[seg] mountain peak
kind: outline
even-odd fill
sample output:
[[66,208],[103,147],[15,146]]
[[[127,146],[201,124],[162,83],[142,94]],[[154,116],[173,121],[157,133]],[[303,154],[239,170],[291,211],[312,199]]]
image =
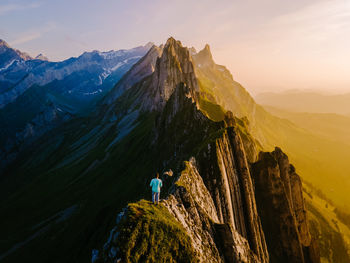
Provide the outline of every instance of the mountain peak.
[[9,47],[9,46],[6,41],[5,41],[1,39],[0,40],[0,47],[3,46]]
[[165,48],[172,46],[176,46],[183,47],[181,42],[172,37],[169,37],[164,47]]
[[183,47],[181,42],[176,40],[172,37],[170,37],[165,44],[162,55],[158,60],[152,82],[153,90],[152,94],[156,94],[153,98],[156,103],[152,103],[152,108],[162,108],[170,97],[178,85],[182,82],[186,87],[194,100],[195,95],[199,88],[196,79],[191,55],[189,50],[187,47]]
[[172,36],[168,38],[165,45],[172,44],[170,43],[175,43],[176,41]]
[[144,47],[149,49],[153,47],[155,44],[152,42],[148,42],[148,43],[144,45]]
[[1,39],[0,40],[0,69],[9,65],[15,60],[28,60],[32,59],[32,57],[26,53],[13,48],[10,46],[9,46],[7,42]]
[[194,56],[195,59],[197,64],[200,65],[214,65],[215,63],[212,56],[211,52],[210,47],[207,43],[204,48],[196,54]]
[[39,54],[34,58],[36,59],[44,61],[48,61],[48,58],[41,53]]

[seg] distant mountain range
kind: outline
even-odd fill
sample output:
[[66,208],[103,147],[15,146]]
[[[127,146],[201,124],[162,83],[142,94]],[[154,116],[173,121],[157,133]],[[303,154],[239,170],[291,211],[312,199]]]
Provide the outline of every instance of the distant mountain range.
[[255,96],[255,100],[260,104],[263,105],[271,106],[291,111],[299,112],[320,113],[335,113],[350,116],[350,93],[335,95],[326,95],[315,92],[311,92],[299,91],[288,91],[279,93],[269,92],[259,94]]
[[95,105],[119,80],[151,47],[153,43],[127,50],[101,52],[97,51],[87,52],[76,58],[72,58],[59,62],[51,62],[41,54],[34,58],[21,51],[12,48],[4,41],[0,39],[0,158],[0,168],[8,162],[14,159],[20,150],[49,130],[75,116],[87,115],[89,111],[94,110]]
[[[92,52],[59,63],[34,60],[23,60],[22,64],[39,63],[27,74],[41,77],[40,65],[50,65],[45,72],[71,73],[67,77],[47,83],[39,81],[16,95],[12,102],[8,101],[0,112],[7,138],[15,138],[14,144],[3,142],[1,159],[7,158],[0,175],[0,210],[4,216],[0,217],[0,232],[5,238],[0,239],[0,260],[7,262],[18,262],[24,259],[30,262],[156,262],[240,262],[253,263],[281,262],[298,263],[349,262],[350,258],[347,246],[350,236],[350,223],[340,220],[334,209],[349,201],[348,188],[350,145],[344,145],[299,126],[289,120],[275,116],[256,103],[250,95],[232,76],[226,67],[215,63],[208,44],[199,52],[186,47],[172,37],[163,45],[142,47],[144,55],[133,63],[119,78],[111,79],[114,83],[97,93],[92,92],[102,88],[113,72],[100,85],[101,69],[106,67],[110,53]],[[159,206],[153,206],[148,201],[150,192],[149,181],[159,171],[164,184],[161,195],[164,199]],[[29,121],[30,125],[14,134],[11,130]],[[55,111],[41,111],[35,105],[42,105]],[[30,140],[32,131],[39,131],[36,139]],[[173,171],[173,176],[162,175],[169,170]],[[336,201],[327,199],[322,191]],[[12,69],[13,62],[5,71]],[[328,204],[333,210],[328,213]],[[77,74],[71,72],[77,68]]]
[[264,106],[264,108],[273,115],[290,121],[299,127],[302,127],[310,132],[326,138],[329,140],[337,141],[342,144],[350,144],[350,117],[338,114],[332,113],[319,113],[301,112],[289,111],[282,109],[270,106]]
[[4,40],[0,39],[0,66],[1,70],[3,70],[7,68],[16,60],[24,60],[24,61],[33,59],[31,56],[26,53],[10,47]]

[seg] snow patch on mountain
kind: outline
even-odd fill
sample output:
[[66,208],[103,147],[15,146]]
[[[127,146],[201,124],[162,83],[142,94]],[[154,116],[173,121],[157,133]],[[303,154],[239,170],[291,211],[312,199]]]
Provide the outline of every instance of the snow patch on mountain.
[[5,70],[9,68],[14,62],[19,61],[15,59],[11,61],[6,65],[4,66],[6,67],[0,68],[0,72]]

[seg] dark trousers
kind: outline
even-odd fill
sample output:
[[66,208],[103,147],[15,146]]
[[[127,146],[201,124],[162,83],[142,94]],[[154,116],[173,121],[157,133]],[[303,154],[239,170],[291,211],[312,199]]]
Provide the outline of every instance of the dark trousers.
[[159,202],[159,197],[160,193],[158,192],[156,192],[152,191],[152,201],[153,203],[158,202]]

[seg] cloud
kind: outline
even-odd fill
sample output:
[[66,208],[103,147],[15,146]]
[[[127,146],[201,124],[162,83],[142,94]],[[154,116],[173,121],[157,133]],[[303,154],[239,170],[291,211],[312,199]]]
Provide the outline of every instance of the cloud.
[[41,6],[41,2],[31,2],[33,3],[25,4],[6,4],[0,5],[0,16],[13,11],[24,10],[28,9],[37,8]]
[[15,40],[11,41],[11,45],[16,45],[26,43],[36,39],[40,38],[45,34],[52,31],[57,28],[57,25],[55,23],[51,22],[48,23],[42,27],[30,30],[22,33],[15,38]]

